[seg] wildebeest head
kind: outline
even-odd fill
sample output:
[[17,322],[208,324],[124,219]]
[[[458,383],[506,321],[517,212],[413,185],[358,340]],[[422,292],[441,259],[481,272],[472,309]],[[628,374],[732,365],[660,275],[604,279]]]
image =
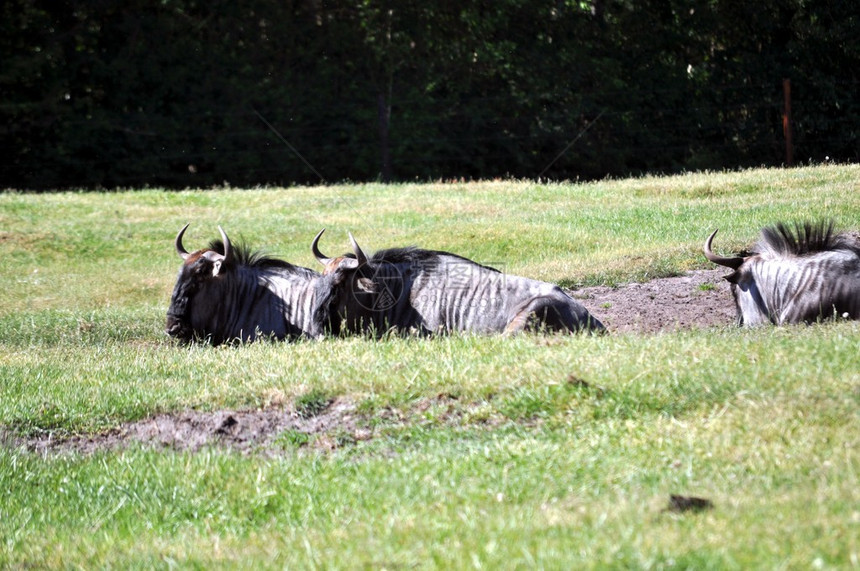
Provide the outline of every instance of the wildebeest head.
[[230,271],[235,261],[230,241],[223,229],[218,227],[222,240],[219,245],[216,241],[208,248],[189,253],[182,245],[183,236],[189,225],[187,223],[178,233],[175,239],[175,249],[183,261],[171,299],[167,315],[166,332],[171,336],[186,341],[193,338],[196,324],[206,322],[216,305],[206,300],[217,300],[219,296],[213,295],[222,284],[224,275]]
[[312,320],[315,289],[321,274],[309,269],[297,266],[232,243],[220,226],[221,240],[211,242],[207,248],[189,254],[182,244],[182,237],[188,225],[178,233],[175,242],[176,251],[183,261],[168,311],[166,330],[169,335],[185,340],[196,338],[205,339],[214,344],[237,340],[250,341],[260,338],[279,339],[292,339],[300,337],[316,338],[322,335],[323,325]]
[[793,231],[781,223],[772,228],[764,228],[760,239],[750,252],[728,257],[718,255],[713,252],[712,245],[716,230],[706,239],[703,250],[705,257],[712,262],[734,270],[724,278],[730,282],[738,313],[738,323],[742,325],[774,324],[810,322],[837,315],[855,319],[860,318],[860,243],[848,235],[834,233],[831,223],[797,225]]
[[[367,312],[356,310],[376,307],[374,297],[379,293],[379,286],[368,273],[371,269],[368,265],[368,257],[360,247],[350,232],[349,237],[353,253],[332,258],[324,255],[319,248],[319,240],[326,229],[322,229],[313,240],[311,247],[312,253],[323,267],[323,277],[317,284],[315,311],[315,321],[324,322],[331,333],[337,334],[341,332],[344,319],[364,319],[359,315]],[[350,330],[362,329],[359,323],[354,323]]]

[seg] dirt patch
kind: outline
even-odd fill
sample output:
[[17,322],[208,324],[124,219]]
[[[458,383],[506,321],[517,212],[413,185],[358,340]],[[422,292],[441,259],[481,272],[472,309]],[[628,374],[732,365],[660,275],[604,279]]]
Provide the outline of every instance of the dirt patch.
[[[367,418],[356,411],[355,403],[345,397],[325,402],[323,407],[309,415],[306,407],[280,406],[259,410],[228,410],[209,412],[190,410],[172,414],[163,414],[96,435],[76,435],[60,439],[52,434],[23,438],[0,427],[0,445],[27,449],[40,454],[71,453],[89,454],[96,451],[121,449],[133,444],[193,452],[205,447],[222,447],[245,453],[278,454],[288,449],[304,448],[320,450],[330,450],[371,438],[374,433]],[[605,324],[611,333],[649,333],[729,325],[735,322],[734,303],[723,270],[700,270],[681,276],[613,287],[590,287],[573,291],[572,295]],[[453,406],[457,396],[443,394],[415,404],[414,411],[420,414],[435,406],[456,423],[461,407]],[[396,411],[383,411],[374,417],[394,424],[407,420]]]
[[595,316],[601,320],[611,333],[654,333],[665,331],[732,325],[736,322],[735,304],[728,283],[723,278],[727,273],[725,269],[691,271],[683,276],[659,279],[643,283],[634,283],[612,288],[602,286],[582,288],[570,293]]
[[18,437],[0,430],[0,442],[9,447],[22,447],[37,453],[69,452],[86,454],[101,450],[120,449],[134,443],[160,448],[194,451],[211,446],[224,447],[243,452],[275,453],[284,449],[306,447],[332,449],[346,442],[354,442],[368,437],[370,432],[358,425],[354,403],[345,399],[336,399],[317,415],[310,417],[288,407],[273,407],[261,410],[225,410],[212,412],[189,410],[171,414],[163,414],[147,419],[127,424],[107,432],[93,435],[75,435],[60,439],[50,434],[27,438]]

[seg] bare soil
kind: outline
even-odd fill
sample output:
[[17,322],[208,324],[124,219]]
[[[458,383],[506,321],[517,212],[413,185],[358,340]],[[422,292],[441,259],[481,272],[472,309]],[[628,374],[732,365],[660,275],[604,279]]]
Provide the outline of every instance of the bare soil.
[[663,331],[675,331],[683,329],[706,328],[733,324],[736,320],[736,309],[728,283],[723,278],[728,272],[724,269],[691,271],[682,276],[658,279],[642,283],[633,283],[613,288],[602,286],[583,288],[570,293],[595,316],[601,320],[611,333],[636,333],[651,334]]
[[[370,433],[360,427],[356,417],[354,404],[345,399],[338,399],[331,402],[321,414],[307,418],[291,407],[272,407],[260,410],[224,410],[211,412],[190,410],[169,414],[161,414],[151,418],[126,424],[105,433],[57,438],[50,434],[25,438],[0,431],[0,441],[8,446],[23,447],[37,453],[70,452],[86,454],[101,450],[123,448],[134,443],[183,451],[195,451],[208,446],[226,447],[241,452],[275,453],[291,447],[313,446],[318,449],[333,449],[344,444],[368,438]],[[314,438],[299,439],[300,434]]]
[[[330,450],[373,437],[369,419],[356,411],[355,403],[344,397],[332,401],[319,414],[309,417],[290,406],[271,407],[261,410],[225,410],[212,412],[189,410],[171,414],[162,414],[145,420],[129,423],[101,434],[58,437],[52,434],[22,437],[0,425],[0,445],[24,449],[43,454],[81,453],[86,454],[101,450],[119,449],[135,444],[156,448],[192,451],[205,447],[223,447],[245,453],[277,454],[291,448]],[[670,331],[731,325],[735,320],[735,308],[728,285],[722,278],[726,271],[717,269],[693,271],[685,275],[614,287],[588,287],[571,292],[590,312],[603,322],[611,334],[626,333],[651,334]],[[462,412],[463,405],[455,404],[456,396],[439,395],[415,406],[417,412],[433,406],[449,406],[449,410]],[[403,420],[397,411],[386,410],[380,413],[394,423]]]

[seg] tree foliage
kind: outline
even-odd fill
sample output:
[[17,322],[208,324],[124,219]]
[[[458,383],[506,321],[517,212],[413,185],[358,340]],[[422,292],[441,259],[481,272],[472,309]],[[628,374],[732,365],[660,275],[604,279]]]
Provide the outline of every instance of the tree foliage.
[[730,0],[594,0],[536,3],[519,0],[403,3],[367,0],[253,0],[242,3],[198,0],[58,2],[11,0],[0,7],[0,186],[30,189],[156,186],[170,187],[308,183],[347,180],[521,177],[569,179],[784,163],[782,79],[791,78],[795,156],[802,160],[860,160],[860,53],[858,9],[851,0],[765,0],[753,3]]

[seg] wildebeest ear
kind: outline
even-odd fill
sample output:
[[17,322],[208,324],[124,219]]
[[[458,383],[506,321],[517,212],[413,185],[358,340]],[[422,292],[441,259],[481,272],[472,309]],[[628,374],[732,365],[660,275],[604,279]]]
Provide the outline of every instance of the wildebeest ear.
[[377,285],[372,279],[368,278],[357,278],[355,283],[357,288],[361,291],[367,293],[377,293],[378,291]]
[[724,276],[724,279],[730,283],[737,284],[740,278],[741,274],[740,272],[736,271],[735,271],[730,274]]
[[213,277],[217,277],[220,273],[222,268],[222,262],[221,260],[217,260],[213,263],[212,270],[212,275]]

